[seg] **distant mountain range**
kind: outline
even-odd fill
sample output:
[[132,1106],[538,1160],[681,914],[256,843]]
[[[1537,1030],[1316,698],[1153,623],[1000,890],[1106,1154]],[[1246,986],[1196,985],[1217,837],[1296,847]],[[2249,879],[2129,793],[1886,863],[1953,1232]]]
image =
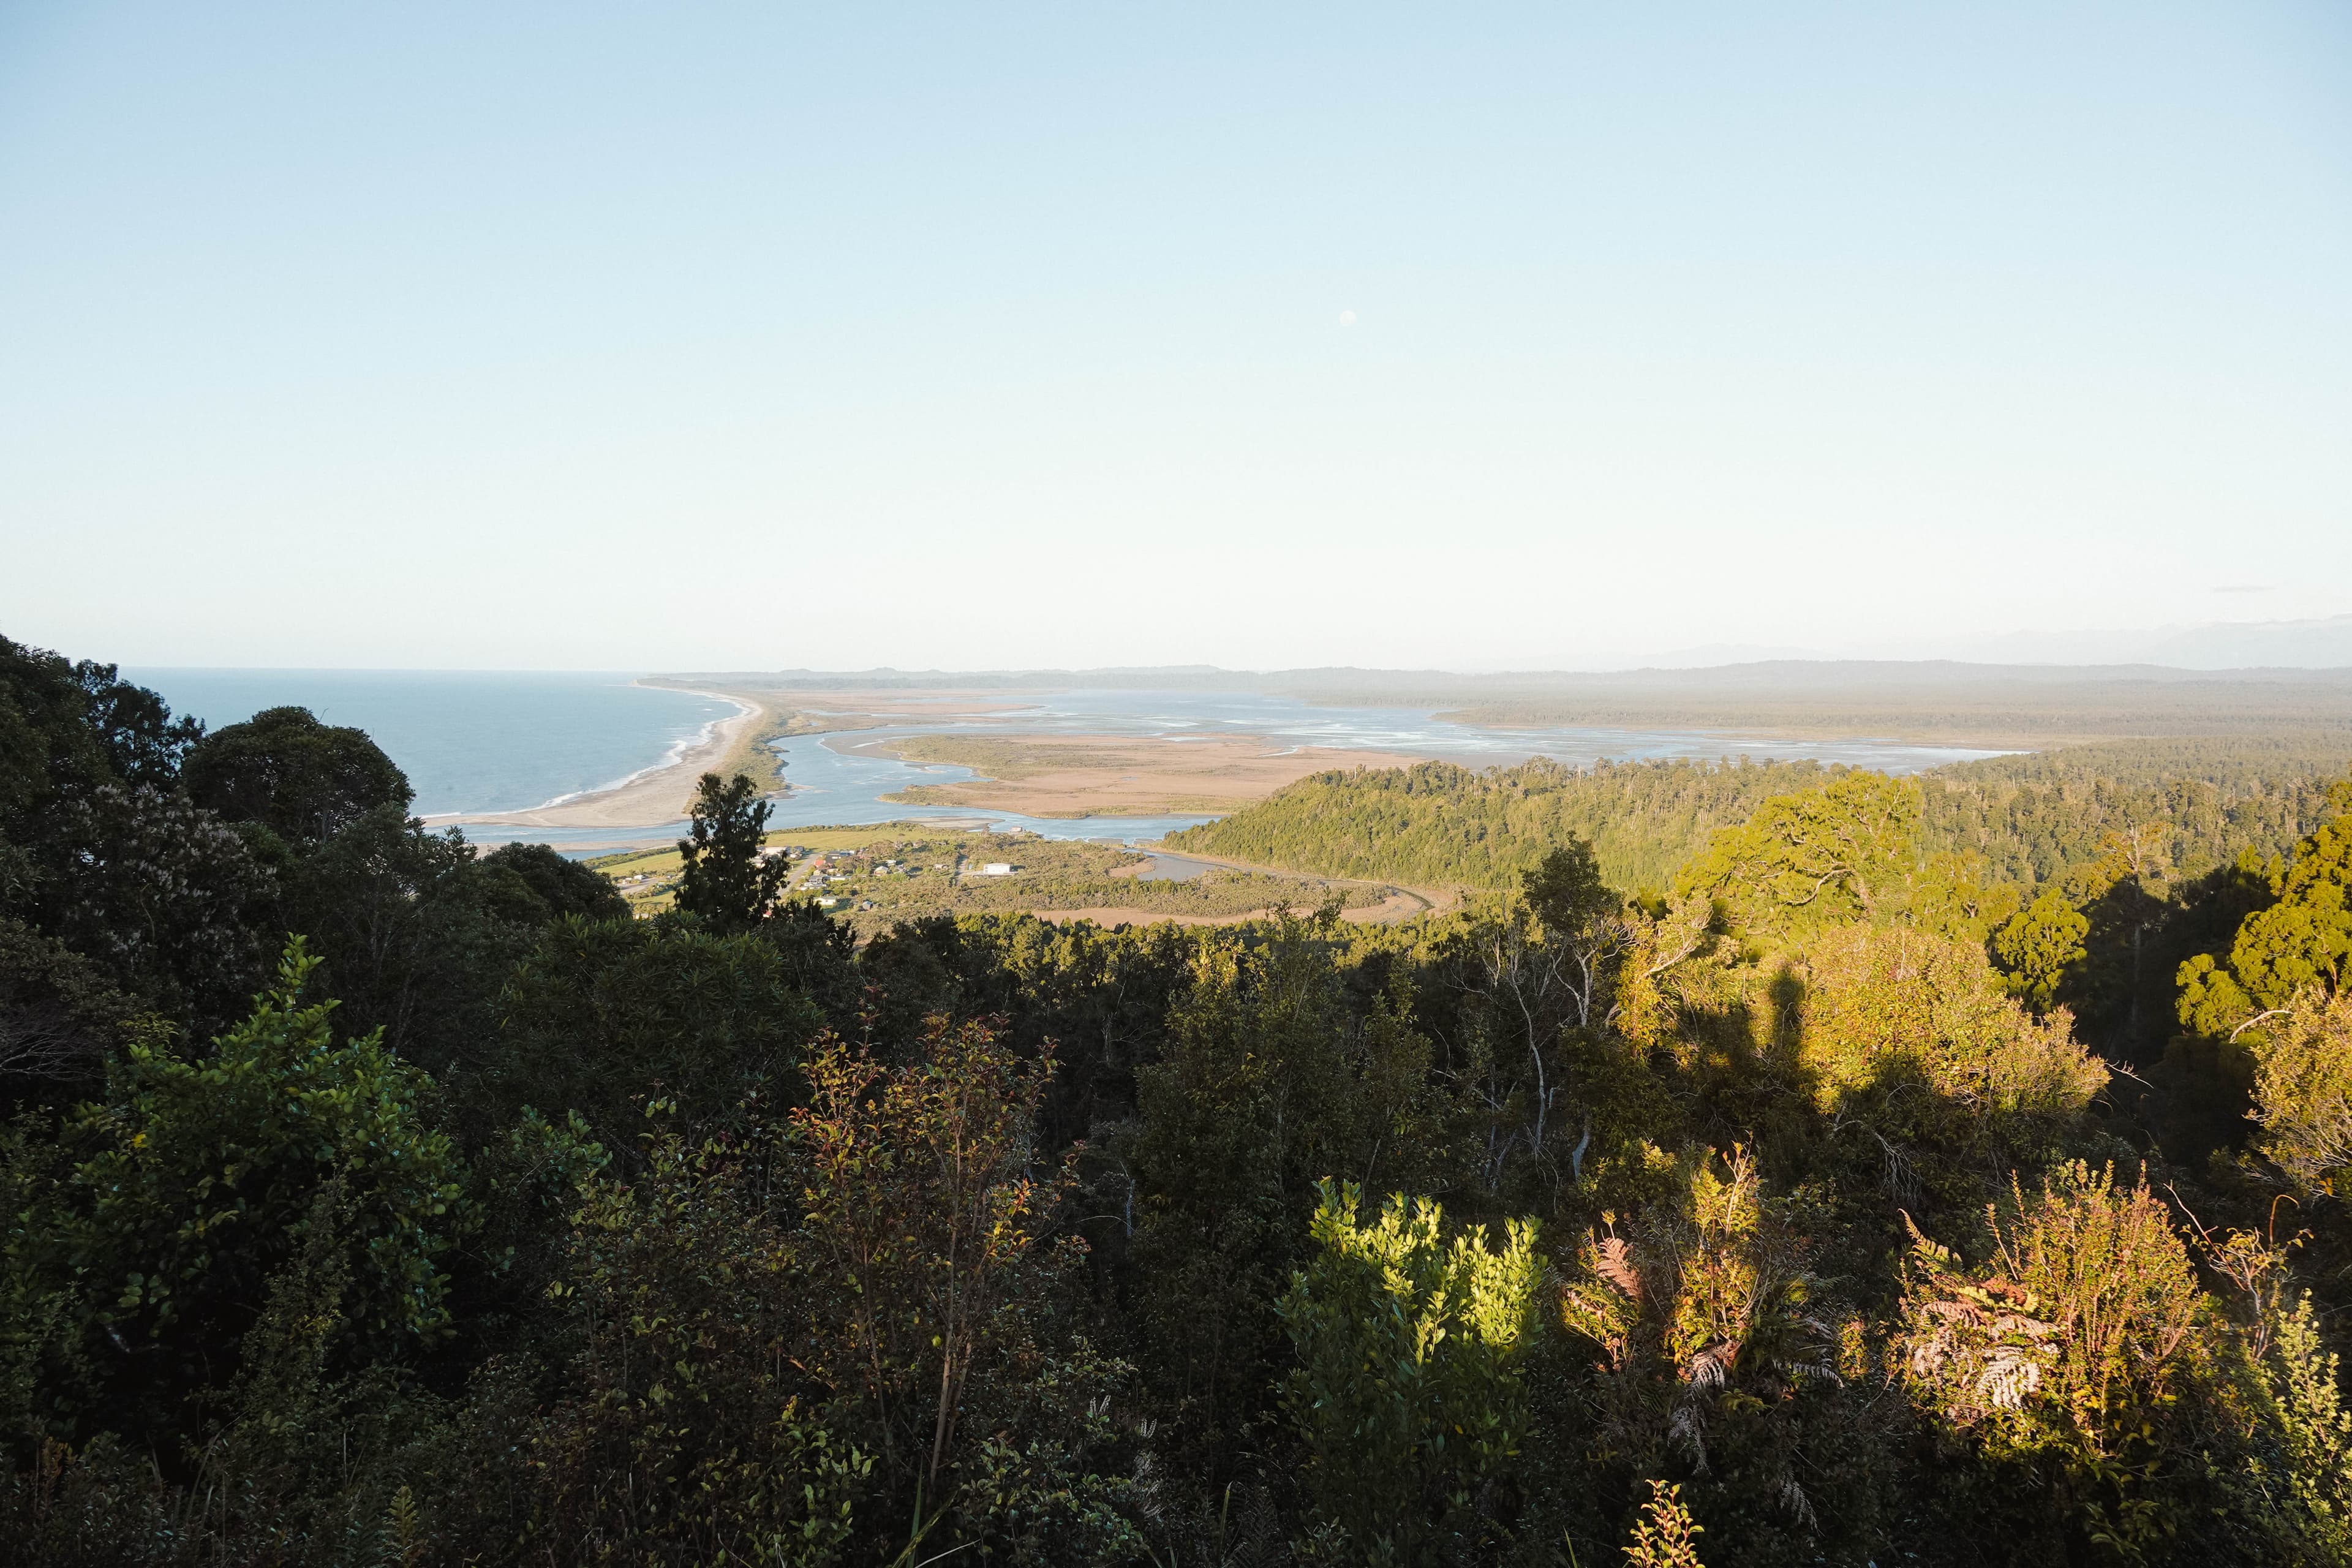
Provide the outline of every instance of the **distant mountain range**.
[[2318,619],[2221,623],[2140,631],[2084,631],[2017,634],[1989,639],[1970,650],[1971,656],[2010,662],[2057,662],[2081,664],[2146,663],[2195,669],[2352,667],[2352,615]]
[[1692,669],[1791,660],[1852,662],[1859,656],[1876,661],[1913,663],[1926,657],[1979,665],[2157,666],[2192,670],[2352,668],[2352,615],[2312,619],[2214,623],[2143,629],[2029,631],[1945,641],[1901,651],[1885,646],[1839,650],[1786,646],[1717,644],[1608,662],[1619,668]]
[[1790,646],[1718,643],[1654,654],[1599,659],[1574,668],[1498,670],[1382,669],[1355,667],[1248,671],[1205,665],[1006,670],[904,670],[887,667],[852,671],[789,670],[670,675],[661,679],[681,684],[707,681],[801,690],[860,689],[1059,687],[1264,690],[1363,686],[1502,689],[1614,680],[1675,673],[1723,684],[1945,684],[1999,679],[2041,681],[2067,679],[2160,680],[2171,675],[2229,671],[2352,670],[2352,614],[2316,619],[2220,623],[2147,629],[2021,632],[1922,647],[1905,657],[1882,648],[1836,650]]

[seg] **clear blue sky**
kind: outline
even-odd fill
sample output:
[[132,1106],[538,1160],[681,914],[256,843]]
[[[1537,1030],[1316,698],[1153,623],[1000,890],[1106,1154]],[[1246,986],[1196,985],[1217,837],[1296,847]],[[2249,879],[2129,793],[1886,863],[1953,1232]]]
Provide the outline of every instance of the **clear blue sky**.
[[624,668],[1136,663],[1556,666],[1717,642],[1891,647],[2037,627],[2141,626],[2352,612],[2352,9],[2339,1],[1918,5],[114,5],[0,3],[0,632],[77,653],[149,664]]

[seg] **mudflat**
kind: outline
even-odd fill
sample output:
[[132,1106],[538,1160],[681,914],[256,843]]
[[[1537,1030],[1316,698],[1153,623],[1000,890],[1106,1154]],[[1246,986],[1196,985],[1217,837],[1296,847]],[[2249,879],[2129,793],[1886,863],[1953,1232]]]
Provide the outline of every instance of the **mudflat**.
[[959,734],[877,737],[863,742],[835,742],[839,748],[893,755],[908,762],[949,763],[971,768],[983,776],[961,783],[914,785],[885,798],[895,803],[951,806],[1052,817],[1219,814],[1239,809],[1308,774],[1335,769],[1405,767],[1423,759],[1403,753],[1350,749],[1272,745],[1249,737],[1214,736],[1197,739],[1071,734]]

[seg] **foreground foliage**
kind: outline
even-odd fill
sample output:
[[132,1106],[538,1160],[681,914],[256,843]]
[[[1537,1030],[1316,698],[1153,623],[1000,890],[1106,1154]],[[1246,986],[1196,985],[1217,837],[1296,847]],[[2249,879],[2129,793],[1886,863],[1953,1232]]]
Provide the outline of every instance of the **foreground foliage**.
[[908,918],[865,939],[782,889],[750,784],[706,781],[677,910],[634,921],[593,874],[527,846],[487,855],[406,817],[406,784],[364,737],[284,710],[208,738],[106,669],[0,645],[0,1172],[9,1224],[0,1249],[0,1522],[16,1559],[43,1563],[2339,1563],[2352,1552],[2352,1436],[2336,1340],[2352,1279],[2352,1001],[2343,992],[2344,812],[2352,801],[2220,766],[2195,789],[2119,754],[2114,780],[2013,763],[1922,782],[1793,768],[1430,771],[1314,781],[1252,823],[1315,826],[1328,871],[1472,868],[1458,908],[1402,927],[1351,927],[1332,909],[1216,928],[1055,926],[1019,913]]

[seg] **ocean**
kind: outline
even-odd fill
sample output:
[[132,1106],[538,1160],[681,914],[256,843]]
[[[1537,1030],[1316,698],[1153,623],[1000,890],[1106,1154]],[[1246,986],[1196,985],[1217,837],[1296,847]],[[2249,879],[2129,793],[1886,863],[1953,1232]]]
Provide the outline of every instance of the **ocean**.
[[633,674],[184,668],[124,668],[124,677],[158,692],[174,710],[218,729],[271,706],[305,706],[324,722],[364,729],[409,776],[419,816],[522,810],[612,785],[674,756],[738,709],[734,703],[687,692],[635,685]]

